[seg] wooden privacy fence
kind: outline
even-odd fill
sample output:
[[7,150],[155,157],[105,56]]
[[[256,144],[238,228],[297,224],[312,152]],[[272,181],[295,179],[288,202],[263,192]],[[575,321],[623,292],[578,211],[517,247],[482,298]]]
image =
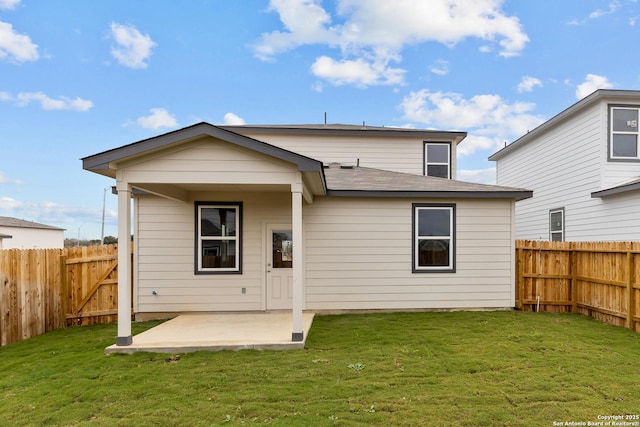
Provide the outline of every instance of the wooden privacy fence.
[[580,313],[617,326],[622,326],[640,332],[640,242],[562,242],[516,241],[516,308],[527,311],[568,312]]
[[97,246],[60,249],[0,250],[0,346],[35,336],[71,325],[86,324],[109,323],[117,320],[117,245]]

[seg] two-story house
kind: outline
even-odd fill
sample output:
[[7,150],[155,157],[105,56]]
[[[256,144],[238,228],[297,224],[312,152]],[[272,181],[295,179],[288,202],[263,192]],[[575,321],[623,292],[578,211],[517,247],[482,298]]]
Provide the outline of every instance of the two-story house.
[[522,187],[533,190],[533,197],[516,203],[516,238],[521,239],[561,241],[599,241],[640,240],[640,150],[638,134],[638,121],[640,110],[640,91],[600,89],[596,91],[489,157],[497,163],[497,184]]
[[[456,148],[467,133],[426,130],[344,125],[220,126],[203,123],[84,158],[84,169],[116,179],[120,237],[126,236],[119,248],[119,304],[118,345],[131,344],[130,306],[139,320],[188,312],[292,310],[292,341],[302,340],[302,310],[336,310],[478,308],[506,308],[514,306],[514,201],[531,196],[531,191],[456,181]],[[131,221],[135,232],[133,274],[129,271]]]

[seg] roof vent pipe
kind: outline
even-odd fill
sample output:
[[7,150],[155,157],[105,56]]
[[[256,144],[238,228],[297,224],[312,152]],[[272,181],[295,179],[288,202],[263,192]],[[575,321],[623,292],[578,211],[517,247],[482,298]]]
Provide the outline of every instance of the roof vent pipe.
[[327,114],[325,111],[324,116],[324,124],[326,127],[327,123]]
[[359,170],[360,168],[360,160],[358,157],[356,164],[356,170]]

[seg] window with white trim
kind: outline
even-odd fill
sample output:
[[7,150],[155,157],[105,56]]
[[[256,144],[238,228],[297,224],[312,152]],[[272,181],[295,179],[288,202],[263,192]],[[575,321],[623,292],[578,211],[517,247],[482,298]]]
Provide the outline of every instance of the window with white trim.
[[455,204],[422,204],[414,203],[413,208],[413,272],[455,272]]
[[241,273],[241,229],[242,203],[212,203],[196,202],[196,273]]
[[639,108],[635,107],[617,107],[611,107],[610,114],[610,150],[609,157],[613,160],[640,160],[639,133],[638,128]]
[[449,143],[429,142],[424,142],[424,175],[449,179],[451,178],[451,147]]
[[549,237],[550,241],[564,241],[564,208],[560,208],[558,209],[553,209],[549,211]]

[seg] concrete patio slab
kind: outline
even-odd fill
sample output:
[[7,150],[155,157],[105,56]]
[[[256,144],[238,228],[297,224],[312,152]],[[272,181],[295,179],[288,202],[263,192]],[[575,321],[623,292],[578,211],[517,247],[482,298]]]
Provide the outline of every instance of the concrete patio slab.
[[119,353],[130,354],[139,352],[174,353],[185,353],[205,350],[210,351],[253,349],[262,350],[303,349],[314,317],[314,313],[303,313],[303,341],[295,342],[291,341],[292,331],[292,313],[288,311],[281,312],[235,313],[189,314],[180,315],[133,337],[133,343],[128,346],[110,346],[105,349],[105,354]]

